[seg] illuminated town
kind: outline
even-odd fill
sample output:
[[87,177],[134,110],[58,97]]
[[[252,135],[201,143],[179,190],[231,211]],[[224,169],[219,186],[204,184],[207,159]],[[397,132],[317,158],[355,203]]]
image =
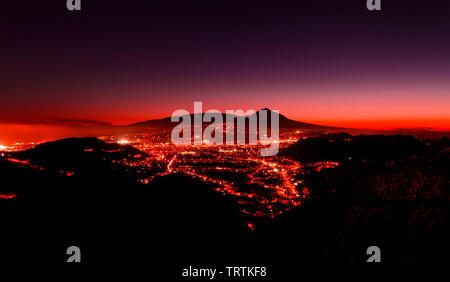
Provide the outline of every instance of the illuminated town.
[[[136,171],[138,176],[136,180],[144,184],[150,183],[155,177],[173,174],[183,174],[202,181],[210,186],[219,193],[234,198],[241,208],[241,212],[250,216],[263,217],[273,217],[302,203],[308,198],[309,191],[301,179],[302,165],[295,161],[278,156],[270,157],[260,157],[261,145],[191,145],[177,146],[173,145],[167,133],[159,131],[154,133],[136,134],[127,134],[119,136],[103,136],[97,137],[105,142],[132,146],[146,155],[138,154],[126,159],[115,161],[119,165],[133,167]],[[298,131],[280,131],[280,150],[313,133]],[[1,153],[4,158],[10,152],[22,151],[33,147],[42,142],[34,142],[29,144],[21,143],[1,147]],[[24,165],[34,166],[26,161],[7,158],[7,160]],[[71,171],[60,171],[65,175],[70,176],[76,173]],[[331,165],[322,163],[315,165],[317,169],[325,165],[329,167]],[[254,225],[249,222],[249,228],[253,229]],[[94,149],[85,149],[86,152]]]
[[[154,177],[175,173],[188,175],[201,180],[210,185],[218,192],[236,199],[242,208],[243,213],[259,217],[273,217],[295,206],[299,205],[308,198],[309,191],[301,179],[302,165],[299,163],[286,158],[276,156],[272,157],[260,157],[261,146],[241,145],[199,145],[173,146],[169,139],[160,134],[142,134],[117,137],[105,136],[99,137],[104,141],[131,145],[149,155],[145,160],[139,159],[135,161],[124,161],[124,165],[143,167],[143,177],[138,180],[145,184],[151,182]],[[280,149],[285,148],[311,133],[299,131],[281,131],[280,136]],[[318,170],[323,166],[330,167],[337,165],[336,163],[327,162],[308,165]],[[147,174],[151,170],[154,174]]]

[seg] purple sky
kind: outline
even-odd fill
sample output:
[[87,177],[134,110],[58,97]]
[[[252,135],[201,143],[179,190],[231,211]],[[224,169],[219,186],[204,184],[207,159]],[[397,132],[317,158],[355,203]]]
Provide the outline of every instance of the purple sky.
[[444,0],[398,1],[382,1],[382,12],[366,11],[365,0],[238,1],[82,1],[82,12],[66,12],[65,1],[20,1],[2,5],[0,20],[1,45],[0,123],[48,123],[74,119],[89,119],[121,124],[170,115],[174,110],[182,108],[192,111],[193,101],[203,101],[206,109],[255,109],[269,107],[298,120],[348,126],[373,127],[429,126],[442,129],[450,129],[450,3]]

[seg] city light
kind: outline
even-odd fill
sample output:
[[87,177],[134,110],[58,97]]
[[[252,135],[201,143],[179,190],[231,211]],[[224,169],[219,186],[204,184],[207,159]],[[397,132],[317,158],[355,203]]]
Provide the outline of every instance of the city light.
[[[119,138],[106,135],[98,138],[105,142],[123,145],[129,144],[143,153],[134,153],[125,158],[111,161],[113,165],[125,166],[135,169],[137,181],[144,184],[152,183],[154,178],[172,174],[185,175],[203,182],[222,195],[232,198],[239,204],[242,213],[258,217],[273,217],[303,203],[309,197],[309,189],[297,176],[302,167],[298,162],[278,156],[262,157],[260,151],[263,146],[258,141],[257,145],[221,145],[209,146],[205,144],[193,145],[193,144],[177,146],[172,143],[169,136],[165,133],[159,131],[125,136]],[[298,140],[300,136],[296,135],[294,130],[280,132],[280,149],[285,148]],[[41,142],[26,143],[16,144],[9,146],[0,146],[0,150],[10,152],[33,148]],[[10,158],[6,160],[22,166],[44,169],[26,161]],[[71,176],[77,173],[71,170],[60,170],[59,174],[66,176]],[[116,153],[120,151],[128,150],[125,146],[121,148],[103,151],[107,153]],[[330,163],[319,163],[316,170],[334,166]],[[94,152],[94,148],[86,148],[83,152]],[[254,228],[253,224],[250,228]]]
[[[234,198],[241,206],[241,212],[250,215],[260,217],[273,217],[301,204],[308,198],[309,190],[296,176],[301,169],[301,165],[297,162],[276,156],[268,158],[260,156],[260,151],[263,146],[259,143],[253,146],[245,145],[223,145],[209,146],[192,144],[176,146],[170,142],[169,136],[155,132],[130,135],[119,140],[106,136],[101,138],[106,141],[122,144],[129,144],[149,155],[144,158],[137,158],[118,161],[121,164],[133,167],[138,167],[141,172],[138,181],[145,184],[150,183],[155,177],[173,174],[186,175],[199,180],[210,186],[216,191],[228,197]],[[295,131],[288,131],[280,133],[280,147],[284,148],[297,141],[299,137],[293,138]],[[241,189],[250,185],[251,189]]]

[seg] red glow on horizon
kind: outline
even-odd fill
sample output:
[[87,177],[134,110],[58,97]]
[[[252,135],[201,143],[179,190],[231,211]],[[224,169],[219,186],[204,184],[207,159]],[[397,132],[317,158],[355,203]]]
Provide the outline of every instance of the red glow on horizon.
[[17,197],[19,195],[15,192],[11,192],[13,193],[0,193],[0,199],[12,199]]
[[[150,105],[145,101],[114,101],[109,108],[99,108],[89,104],[81,108],[67,108],[63,106],[43,110],[17,113],[3,113],[0,117],[0,151],[5,151],[6,147],[18,142],[45,142],[70,137],[97,136],[108,135],[112,127],[104,124],[108,123],[115,126],[127,125],[148,120],[160,119],[170,117],[175,109],[184,109],[193,114],[193,101],[203,101],[203,112],[213,109],[221,111],[242,109],[245,113],[248,109],[258,110],[266,107],[275,110],[279,110],[281,114],[290,119],[312,124],[353,129],[382,130],[394,130],[398,129],[440,131],[450,132],[450,99],[443,95],[443,90],[436,92],[434,97],[423,95],[424,91],[409,89],[400,91],[378,91],[386,94],[381,95],[375,92],[362,89],[357,89],[352,92],[337,89],[333,89],[334,96],[330,96],[331,90],[325,88],[322,92],[316,89],[307,91],[309,95],[301,97],[296,96],[297,91],[283,91],[278,98],[272,89],[257,89],[262,102],[255,102],[254,93],[235,89],[229,90],[240,98],[234,102],[231,96],[228,102],[217,96],[204,98],[205,94],[201,92],[188,101],[182,99],[176,100],[169,104],[156,101]],[[92,125],[86,126],[75,126],[71,123],[81,121],[92,121]],[[360,96],[348,94],[355,92],[360,92]],[[52,119],[57,124],[52,124]],[[396,97],[392,92],[397,93]]]
[[302,121],[314,124],[338,127],[358,129],[381,130],[394,130],[399,129],[418,130],[441,131],[450,131],[450,119],[392,119],[369,120],[340,120],[304,120]]
[[[85,127],[41,125],[25,124],[0,124],[0,151],[9,151],[11,146],[15,146],[15,144],[28,143],[32,142],[39,143],[71,137],[99,136],[111,134],[111,127]],[[280,113],[291,119],[312,124],[353,129],[382,130],[425,130],[434,132],[438,131],[445,132],[450,132],[450,118],[446,119],[388,119],[354,120],[350,119],[346,120],[342,119],[304,119],[292,117],[284,113]]]

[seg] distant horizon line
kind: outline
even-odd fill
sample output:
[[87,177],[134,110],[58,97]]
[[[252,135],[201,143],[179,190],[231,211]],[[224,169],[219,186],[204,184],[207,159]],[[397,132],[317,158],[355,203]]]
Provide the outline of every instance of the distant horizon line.
[[[330,127],[340,127],[348,129],[375,130],[384,130],[388,131],[399,130],[412,130],[435,131],[445,132],[450,131],[450,118],[402,118],[392,119],[394,118],[376,119],[296,119],[283,115],[280,111],[280,115],[297,122],[313,124],[314,125]],[[168,115],[153,117],[138,119],[132,119],[120,122],[116,121],[107,121],[91,118],[51,118],[35,120],[10,120],[0,121],[0,124],[7,125],[18,125],[31,126],[35,125],[50,126],[64,126],[87,127],[112,127],[131,126],[135,124],[151,121],[161,120],[172,117]],[[424,123],[428,121],[429,125],[412,125],[406,126],[406,123],[410,124],[415,122]]]

